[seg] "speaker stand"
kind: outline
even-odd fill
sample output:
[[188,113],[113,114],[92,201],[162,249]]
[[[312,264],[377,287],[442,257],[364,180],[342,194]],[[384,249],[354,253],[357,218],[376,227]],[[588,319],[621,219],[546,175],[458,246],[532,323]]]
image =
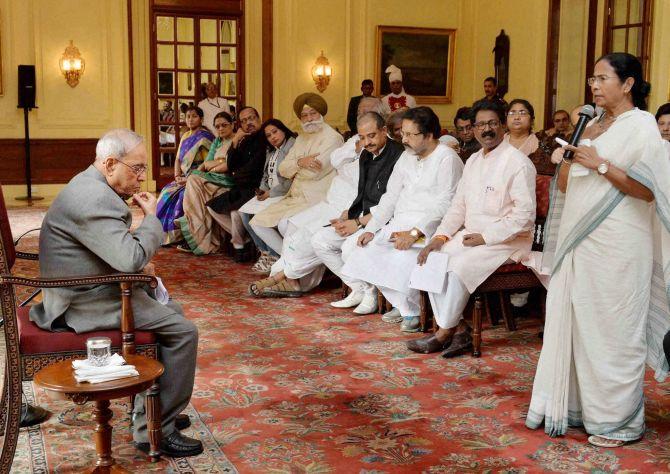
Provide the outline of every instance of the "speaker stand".
[[27,191],[26,196],[17,197],[14,199],[21,201],[26,201],[30,202],[34,201],[43,200],[44,198],[40,196],[32,196],[32,188],[31,165],[30,156],[30,147],[29,124],[29,111],[32,109],[28,107],[23,107],[24,111],[24,122],[25,138],[24,142],[25,154],[25,176]]

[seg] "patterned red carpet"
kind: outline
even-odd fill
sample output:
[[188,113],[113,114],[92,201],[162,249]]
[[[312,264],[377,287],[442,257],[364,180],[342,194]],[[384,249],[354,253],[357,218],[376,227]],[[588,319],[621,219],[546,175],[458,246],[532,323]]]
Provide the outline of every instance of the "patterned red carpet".
[[[124,405],[115,406],[114,456],[130,471],[281,473],[385,473],[660,472],[670,472],[670,384],[658,384],[649,377],[646,389],[648,431],[643,441],[614,451],[588,447],[584,432],[574,429],[563,439],[550,439],[541,431],[529,431],[523,424],[541,341],[536,337],[541,326],[535,318],[520,322],[520,329],[512,334],[503,328],[485,329],[482,359],[465,356],[451,360],[409,353],[403,343],[410,338],[374,315],[361,317],[327,306],[340,292],[333,284],[301,299],[259,300],[246,296],[246,286],[256,275],[223,256],[196,257],[173,250],[161,250],[156,259],[156,267],[174,298],[182,302],[188,316],[201,329],[196,387],[188,412],[195,423],[189,434],[203,440],[207,451],[196,459],[165,461],[156,466],[145,463],[131,445]],[[89,408],[48,401],[43,392],[27,388],[26,393],[56,413],[44,427],[24,430],[14,468],[18,472],[76,472],[90,465],[94,456]],[[22,265],[15,270],[21,273],[35,273],[34,264]],[[20,222],[20,212],[12,211],[11,218]]]

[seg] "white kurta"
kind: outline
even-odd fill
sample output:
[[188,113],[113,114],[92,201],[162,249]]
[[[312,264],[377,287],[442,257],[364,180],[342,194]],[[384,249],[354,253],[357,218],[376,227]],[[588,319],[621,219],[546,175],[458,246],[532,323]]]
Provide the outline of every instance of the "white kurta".
[[344,210],[349,208],[356,196],[359,172],[358,154],[350,144],[346,143],[331,154],[338,157],[333,164],[337,171],[337,175],[333,179],[327,193],[325,200],[289,218],[289,222],[294,231],[285,236],[280,259],[272,266],[271,275],[283,271],[288,278],[300,279],[301,290],[307,291],[318,285],[323,275],[325,268],[314,252],[311,242],[313,235],[329,223],[331,219],[338,218]]
[[401,251],[395,249],[387,241],[393,231],[407,231],[415,227],[419,229],[426,235],[432,235],[441,218],[449,207],[463,170],[463,163],[453,149],[440,143],[427,158],[419,159],[414,153],[407,151],[403,153],[397,162],[388,182],[386,192],[382,197],[364,231],[375,233],[373,241],[366,246],[357,248],[346,261],[342,271],[347,276],[380,286],[389,288],[409,294],[409,272],[398,272],[397,267],[410,268],[409,261],[416,262],[417,249]]
[[230,108],[227,99],[219,97],[213,98],[215,99],[205,98],[198,103],[198,107],[203,111],[203,125],[209,129],[213,134],[217,135],[216,129],[214,127],[214,118],[218,113],[223,112],[230,113]]
[[[508,259],[518,262],[527,256],[531,250],[536,209],[535,179],[536,171],[531,161],[522,153],[504,140],[497,148],[485,155],[481,149],[470,157],[465,166],[463,176],[451,205],[434,235],[445,235],[451,239],[440,250],[450,255],[448,271],[453,271],[463,283],[470,293]],[[487,244],[474,247],[464,247],[462,243],[463,234],[480,233]]]

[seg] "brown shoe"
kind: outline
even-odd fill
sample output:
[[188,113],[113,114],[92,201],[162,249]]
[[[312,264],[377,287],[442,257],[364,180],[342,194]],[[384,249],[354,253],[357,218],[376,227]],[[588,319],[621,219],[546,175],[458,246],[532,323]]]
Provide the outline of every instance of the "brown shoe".
[[421,338],[409,341],[406,344],[407,349],[419,353],[427,354],[441,351],[447,348],[451,343],[451,339],[441,342],[436,338],[434,334],[432,334]]
[[471,335],[469,331],[463,331],[454,335],[451,341],[450,345],[446,346],[442,353],[442,357],[447,358],[455,357],[473,349],[473,340]]

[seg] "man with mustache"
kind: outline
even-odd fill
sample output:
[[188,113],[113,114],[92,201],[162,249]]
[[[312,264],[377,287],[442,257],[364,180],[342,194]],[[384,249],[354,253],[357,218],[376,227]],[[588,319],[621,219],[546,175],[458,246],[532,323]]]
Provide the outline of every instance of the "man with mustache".
[[[164,236],[161,223],[156,216],[157,201],[154,194],[139,191],[147,172],[147,151],[142,137],[127,129],[116,129],[108,132],[97,142],[95,162],[71,180],[55,199],[44,219],[40,234],[40,273],[43,278],[62,278],[125,273],[152,272],[149,262],[160,246]],[[188,416],[179,414],[189,402],[194,384],[198,335],[197,327],[186,318],[180,306],[171,300],[163,305],[141,287],[136,287],[131,297],[136,329],[154,332],[158,338],[160,359],[166,369],[160,379],[160,407],[163,436],[159,447],[163,454],[175,457],[193,456],[203,452],[202,442],[182,435],[179,430],[191,425]],[[31,308],[30,319],[43,329],[50,331],[73,330],[78,333],[119,328],[121,317],[120,289],[118,285],[92,285],[83,287],[43,289],[43,301]],[[133,420],[133,438],[138,449],[148,452],[149,448],[143,393],[136,398]],[[141,224],[131,231],[132,215],[126,200],[131,199],[144,213]]]
[[283,238],[288,228],[288,218],[316,204],[325,198],[331,182],[336,174],[330,159],[331,152],[343,144],[343,137],[323,120],[329,109],[326,102],[320,95],[313,93],[303,93],[296,98],[293,105],[295,114],[300,120],[303,131],[296,140],[294,145],[278,168],[279,175],[293,180],[290,188],[282,200],[272,205],[255,215],[250,223],[255,233],[271,248],[280,255],[282,248]]
[[348,278],[341,271],[346,255],[355,249],[358,236],[363,233],[363,228],[372,218],[371,209],[378,204],[381,197],[386,191],[387,183],[397,161],[405,149],[401,144],[387,138],[387,130],[383,117],[377,113],[371,112],[358,117],[357,124],[359,143],[363,149],[359,162],[358,193],[352,204],[339,218],[331,220],[331,226],[324,228],[312,238],[312,246],[319,259],[351,289],[351,293],[343,300],[331,303],[331,307],[348,308],[355,307],[354,314],[369,314],[377,310],[377,294],[374,286],[361,280]]
[[531,250],[536,209],[535,188],[536,169],[527,156],[503,139],[504,110],[498,102],[481,101],[473,107],[475,137],[483,148],[468,159],[459,185],[450,207],[429,243],[418,255],[417,264],[424,265],[432,251],[441,251],[449,255],[446,277],[437,273],[434,277],[446,279],[446,290],[438,293],[429,292],[430,301],[439,329],[433,334],[408,342],[407,347],[414,352],[427,353],[442,351],[443,357],[452,357],[472,348],[470,329],[461,317],[471,293],[499,267],[509,261],[518,262],[528,255]]
[[388,181],[386,192],[379,201],[358,240],[359,247],[347,258],[341,273],[348,278],[367,282],[377,286],[387,299],[400,314],[400,318],[391,314],[384,315],[383,320],[387,322],[402,322],[400,329],[406,332],[415,332],[419,330],[419,292],[409,287],[409,274],[401,268],[413,268],[418,250],[411,247],[425,236],[432,235],[449,206],[462,172],[463,163],[453,149],[439,142],[441,127],[437,115],[428,107],[422,106],[408,110],[403,117],[401,134],[406,150],[398,160]]

